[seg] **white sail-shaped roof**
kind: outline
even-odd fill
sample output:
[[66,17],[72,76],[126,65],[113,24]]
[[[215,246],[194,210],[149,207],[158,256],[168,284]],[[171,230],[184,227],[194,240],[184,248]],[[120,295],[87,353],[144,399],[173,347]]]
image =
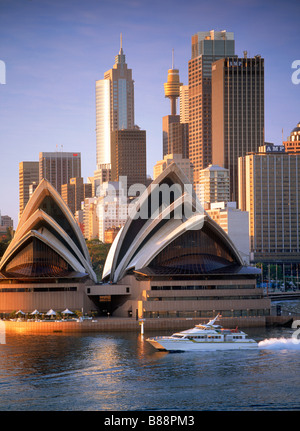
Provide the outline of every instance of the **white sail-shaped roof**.
[[[44,254],[48,249],[54,252],[53,256],[56,256],[69,267],[69,270],[82,275],[88,275],[94,282],[98,281],[92,268],[89,253],[84,239],[80,229],[74,217],[60,195],[55,189],[47,180],[43,179],[38,186],[26,206],[20,220],[13,239],[2,258],[0,264],[0,271],[5,271],[12,266],[11,262],[18,262],[18,254],[21,253],[25,246],[29,244],[33,241],[38,241],[34,244],[44,244]],[[42,259],[41,256],[42,251],[39,251],[40,256],[36,250],[35,254],[38,258],[30,257],[31,261],[28,265],[34,265],[38,266]],[[23,257],[19,263],[26,267],[26,258]],[[47,267],[44,271],[47,277]],[[51,268],[49,268],[49,277],[51,272]]]
[[[222,258],[220,251],[216,253],[215,259],[220,261],[225,256],[230,256],[230,262],[239,265],[243,265],[242,259],[235,246],[227,235],[202,209],[186,177],[176,164],[172,164],[158,177],[138,199],[123,228],[115,239],[106,261],[102,277],[116,283],[131,270],[137,271],[151,264],[158,255],[165,249],[172,246],[173,242],[184,236],[188,231],[200,231],[204,227],[203,234],[206,238],[210,235],[220,243],[225,251]],[[158,202],[155,187],[169,187],[169,193],[174,195],[172,199],[168,197]],[[207,255],[209,260],[213,260],[213,255]],[[180,193],[176,195],[179,189]]]

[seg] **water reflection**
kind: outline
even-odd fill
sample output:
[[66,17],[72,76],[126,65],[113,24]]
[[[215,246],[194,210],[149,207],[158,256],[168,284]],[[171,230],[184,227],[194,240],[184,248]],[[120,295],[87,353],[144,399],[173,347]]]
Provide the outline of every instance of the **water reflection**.
[[[290,408],[298,403],[299,371],[299,351],[275,351],[267,350],[224,352],[200,352],[172,354],[157,351],[146,341],[146,337],[158,334],[148,333],[144,335],[133,333],[94,334],[62,335],[7,335],[7,344],[0,347],[0,410],[168,410],[194,410],[269,409]],[[291,329],[281,329],[271,330],[252,329],[251,337],[261,340],[270,337],[291,336]],[[285,398],[289,392],[289,401]]]

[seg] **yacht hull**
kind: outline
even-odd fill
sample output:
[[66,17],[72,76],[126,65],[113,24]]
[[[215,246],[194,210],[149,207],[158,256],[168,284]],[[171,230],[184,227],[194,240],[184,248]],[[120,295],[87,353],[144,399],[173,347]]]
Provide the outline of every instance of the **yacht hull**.
[[162,339],[148,338],[147,340],[152,346],[158,350],[173,352],[188,351],[205,351],[228,350],[240,350],[244,349],[253,350],[258,348],[258,344],[254,340],[236,341],[203,341],[199,342],[191,340]]

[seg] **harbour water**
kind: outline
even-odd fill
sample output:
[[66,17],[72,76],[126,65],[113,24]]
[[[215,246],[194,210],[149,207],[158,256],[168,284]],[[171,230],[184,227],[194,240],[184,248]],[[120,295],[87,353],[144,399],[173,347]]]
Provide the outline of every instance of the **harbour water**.
[[73,335],[58,334],[29,335],[19,334],[7,334],[6,344],[0,345],[0,411],[7,411],[190,411],[291,411],[300,409],[300,345],[292,341],[292,335],[295,330],[291,328],[253,328],[245,331],[253,338],[260,342],[260,348],[256,351],[227,351],[192,353],[175,353],[157,352],[146,340],[147,336],[159,335],[145,332],[144,336],[136,333],[84,334]]

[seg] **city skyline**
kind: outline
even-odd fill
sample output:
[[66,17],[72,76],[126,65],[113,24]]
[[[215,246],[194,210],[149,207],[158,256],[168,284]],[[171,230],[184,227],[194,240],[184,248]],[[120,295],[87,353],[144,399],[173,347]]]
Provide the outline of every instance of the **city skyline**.
[[5,65],[5,84],[0,86],[0,131],[2,155],[0,165],[1,178],[0,210],[14,219],[16,229],[18,208],[18,162],[38,160],[38,152],[69,151],[80,151],[82,155],[82,176],[86,178],[93,175],[96,165],[95,81],[103,78],[104,72],[110,68],[120,48],[120,32],[123,36],[123,48],[135,82],[135,121],[147,134],[147,173],[152,176],[153,167],[157,161],[162,159],[162,127],[161,118],[169,113],[169,101],[165,99],[163,86],[167,70],[172,66],[172,49],[174,49],[174,67],[179,69],[180,79],[184,85],[188,85],[188,62],[191,58],[191,36],[199,31],[226,30],[235,34],[235,53],[241,57],[246,49],[249,56],[261,55],[265,60],[265,141],[281,144],[299,121],[300,85],[292,82],[292,63],[300,58],[298,48],[300,39],[296,26],[290,25],[300,8],[297,1],[288,1],[283,5],[278,1],[261,3],[257,1],[245,4],[232,0],[223,8],[224,4],[217,0],[212,6],[204,2],[190,1],[185,4],[175,1],[153,2],[149,5],[142,1],[112,1],[107,4],[101,1],[73,2],[71,9],[66,1],[56,2],[36,0],[0,0],[0,59]]

